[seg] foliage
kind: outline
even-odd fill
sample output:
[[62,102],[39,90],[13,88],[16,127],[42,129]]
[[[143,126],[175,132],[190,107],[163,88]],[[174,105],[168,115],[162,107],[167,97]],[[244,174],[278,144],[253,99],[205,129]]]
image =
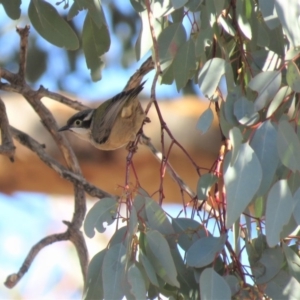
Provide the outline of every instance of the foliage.
[[[106,249],[98,253],[90,262],[84,299],[122,299],[124,295],[129,299],[155,298],[161,294],[172,299],[231,299],[256,299],[265,297],[287,299],[297,298],[300,294],[299,221],[300,199],[300,180],[299,99],[300,83],[299,62],[300,30],[297,0],[288,1],[278,0],[267,1],[241,0],[198,1],[192,0],[131,0],[132,6],[140,17],[142,26],[136,42],[137,59],[141,58],[151,50],[156,66],[157,73],[153,83],[154,88],[158,77],[162,84],[176,83],[177,89],[181,90],[191,81],[199,87],[208,100],[208,108],[200,118],[197,126],[204,134],[209,128],[213,120],[212,108],[215,108],[224,142],[218,160],[207,174],[200,174],[197,188],[197,197],[183,198],[183,217],[169,217],[159,204],[149,197],[138,185],[136,189],[126,192],[120,199],[106,198],[99,201],[88,214],[85,221],[84,230],[88,236],[94,236],[94,229],[104,232],[103,223],[122,218],[126,226],[117,229]],[[101,1],[75,0],[70,6],[68,1],[61,1],[68,10],[68,19],[72,19],[84,9],[86,14],[82,32],[82,45],[88,67],[94,80],[99,79],[103,63],[100,57],[110,48],[110,38]],[[32,24],[43,37],[55,45],[74,50],[79,44],[76,35],[68,24],[50,3],[42,0],[31,0],[28,13]],[[13,19],[18,18],[20,1],[1,1],[8,15]],[[161,182],[163,188],[163,176],[171,149],[164,149],[161,167]],[[160,117],[162,128],[172,139],[172,145],[177,143]],[[121,204],[126,204],[126,216],[122,216],[120,210]],[[159,191],[160,203],[164,200],[162,187]],[[192,214],[188,214],[186,206],[193,206]],[[210,210],[202,210],[210,204]],[[203,199],[208,203],[199,205]],[[195,166],[197,172],[202,168]]]

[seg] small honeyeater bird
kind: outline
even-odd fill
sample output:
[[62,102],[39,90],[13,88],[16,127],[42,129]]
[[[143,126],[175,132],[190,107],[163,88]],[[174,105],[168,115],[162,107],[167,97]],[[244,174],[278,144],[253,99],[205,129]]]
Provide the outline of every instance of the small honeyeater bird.
[[88,141],[97,148],[103,150],[114,150],[123,146],[135,140],[137,134],[144,122],[150,122],[150,119],[145,114],[137,97],[142,90],[145,82],[143,82],[132,89],[120,93],[103,103],[97,109],[89,109],[81,111],[72,116],[67,122],[67,124],[59,129],[59,131],[69,130],[81,138]]

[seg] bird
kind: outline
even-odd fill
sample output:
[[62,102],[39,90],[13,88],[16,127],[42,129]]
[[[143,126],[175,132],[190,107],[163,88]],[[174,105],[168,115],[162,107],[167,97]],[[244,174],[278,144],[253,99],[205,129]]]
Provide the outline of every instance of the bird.
[[128,150],[131,150],[130,146],[135,139],[137,134],[141,128],[143,123],[151,121],[146,115],[137,97],[144,87],[145,81],[131,89],[126,90],[105,101],[97,109],[88,109],[78,112],[68,119],[66,125],[57,130],[60,132],[69,130],[80,138],[89,142],[98,149],[105,150],[114,150],[122,147],[128,145]]

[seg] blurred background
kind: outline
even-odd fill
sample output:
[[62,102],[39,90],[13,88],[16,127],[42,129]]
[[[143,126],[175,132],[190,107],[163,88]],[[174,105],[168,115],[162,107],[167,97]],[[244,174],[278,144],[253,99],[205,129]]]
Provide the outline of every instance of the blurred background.
[[[3,283],[9,274],[17,272],[30,249],[34,244],[47,235],[64,231],[65,227],[61,220],[70,220],[73,212],[72,185],[62,179],[53,171],[46,166],[30,151],[17,143],[16,158],[13,164],[5,157],[0,156],[0,226],[2,241],[0,248],[0,275]],[[108,54],[104,57],[105,67],[102,72],[102,81],[92,82],[81,50],[71,52],[55,47],[41,38],[32,26],[29,41],[27,79],[32,88],[37,88],[41,85],[52,91],[63,93],[74,99],[94,107],[122,90],[131,76],[148,55],[136,63],[135,52],[135,44],[140,28],[140,20],[127,0],[102,1],[111,36],[111,46]],[[0,286],[0,299],[81,299],[82,281],[79,265],[74,247],[68,242],[54,244],[42,250],[36,258],[29,271],[13,290]],[[215,116],[214,122],[208,133],[203,135],[196,129],[197,119],[209,105],[202,97],[199,89],[190,82],[181,93],[177,92],[175,85],[163,86],[157,85],[157,96],[163,117],[174,136],[187,151],[198,165],[204,168],[210,168],[217,157],[221,140]],[[78,157],[85,178],[100,188],[114,194],[121,194],[125,178],[126,150],[122,149],[112,152],[105,152],[98,150],[76,138],[68,135]],[[39,119],[24,99],[19,95],[0,92],[1,96],[5,103],[10,123],[17,128],[27,133],[46,146],[48,153],[63,163],[61,156],[50,136],[44,129]],[[0,4],[0,43],[5,46],[0,48],[0,66],[14,72],[18,69],[19,37],[15,32],[16,26],[23,26],[30,23],[27,17],[28,0],[23,0],[21,20],[13,21],[8,18]],[[141,145],[133,160],[141,186],[155,199],[160,182],[159,177],[160,165],[145,146]],[[175,170],[191,189],[196,191],[198,176],[196,171],[188,159],[178,147],[173,146],[170,161]],[[182,208],[180,190],[167,173],[164,182],[165,200],[163,208],[175,217]],[[144,127],[145,134],[150,137],[155,146],[160,150],[160,125],[153,107],[148,114],[152,122]],[[63,124],[74,111],[50,99],[42,99],[55,116],[59,126]],[[96,239],[86,239],[91,257],[105,247],[108,239],[115,228],[113,224],[105,234],[96,234]],[[140,95],[143,106],[148,104],[153,76],[152,72],[147,75],[148,80],[144,90]],[[82,25],[85,13],[79,13],[72,25],[79,33]],[[88,209],[92,206],[97,199],[88,198]],[[63,14],[62,4],[57,9]]]

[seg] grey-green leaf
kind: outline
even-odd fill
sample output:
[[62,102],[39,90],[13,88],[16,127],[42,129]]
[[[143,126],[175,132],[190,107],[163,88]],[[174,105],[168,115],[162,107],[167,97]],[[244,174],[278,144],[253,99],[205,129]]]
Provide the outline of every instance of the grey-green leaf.
[[123,298],[124,294],[122,290],[122,285],[123,277],[125,274],[125,262],[126,250],[123,244],[117,244],[108,249],[104,257],[102,269],[102,273],[104,293],[104,299],[111,299],[118,300]]
[[186,32],[182,23],[174,23],[164,29],[160,34],[158,38],[158,44],[159,58],[161,63],[165,63],[164,62],[174,58],[177,53],[179,48],[186,40]]
[[290,275],[297,279],[298,282],[300,282],[300,259],[299,254],[294,251],[293,251],[291,247],[288,247],[286,243],[283,243],[282,246],[286,260],[287,262]]
[[223,277],[222,277],[212,268],[206,268],[201,274],[199,283],[200,287],[200,290],[201,300],[222,299],[222,300],[231,299],[231,291],[229,286]]
[[146,255],[141,251],[139,251],[139,260],[143,266],[148,277],[151,283],[157,287],[159,287],[158,281],[157,278],[155,271],[153,267],[149,261]]
[[196,127],[200,130],[202,134],[205,134],[207,132],[211,125],[213,121],[213,113],[211,108],[209,106],[201,115],[197,123]]
[[206,97],[211,98],[215,92],[219,84],[221,78],[225,73],[226,62],[224,59],[218,58],[217,57],[207,61],[202,68],[199,75],[198,79],[198,83],[200,88],[202,92]]
[[104,249],[95,255],[90,262],[88,268],[87,277],[84,295],[83,294],[83,299],[86,300],[102,299],[103,297],[102,273],[102,266],[104,257],[108,249]]
[[267,111],[266,117],[269,118],[270,118],[277,109],[288,95],[292,93],[292,91],[290,87],[288,86],[284,86],[280,88],[280,89],[276,94],[274,98],[272,99]]
[[138,267],[134,264],[132,264],[129,268],[127,274],[127,279],[130,286],[130,292],[132,296],[133,294],[134,299],[146,299],[146,295],[147,293],[146,289],[146,285],[143,277],[141,272]]
[[91,238],[95,235],[94,227],[95,228],[96,228],[98,232],[103,233],[105,230],[103,223],[107,223],[107,226],[108,225],[112,224],[115,220],[117,209],[118,202],[113,198],[104,198],[100,200],[90,209],[90,210],[87,214],[87,215],[84,222],[84,231],[87,236]]
[[183,44],[179,49],[175,57],[174,61],[172,65],[177,89],[178,91],[182,88],[186,86],[187,81],[193,76],[196,70],[195,48],[195,44],[193,40],[189,39],[187,42],[183,43]]
[[262,72],[258,74],[253,78],[251,80],[247,86],[253,90],[258,92],[258,95],[254,103],[255,112],[256,111],[258,111],[264,108],[273,98],[279,89],[280,88],[281,80],[282,76],[280,71],[265,71],[267,72]]
[[256,193],[261,183],[262,177],[262,169],[259,161],[255,153],[249,144],[245,143],[240,146],[238,155],[233,165],[230,165],[231,157],[231,152],[228,152],[225,157],[224,166],[224,177],[227,199],[226,222],[226,227],[230,228],[232,225],[240,216],[251,201]]
[[277,143],[278,153],[282,163],[294,172],[297,170],[300,171],[300,142],[297,135],[290,124],[285,120],[280,120],[278,127],[278,136]]
[[267,120],[260,125],[255,131],[255,133],[250,143],[250,144],[257,156],[262,168],[262,174],[263,174],[260,186],[257,192],[257,196],[261,196],[265,194],[269,189],[272,182],[279,162],[279,158],[277,148],[277,131],[272,124],[271,120]]
[[290,61],[287,67],[286,80],[288,84],[292,89],[294,91],[298,93],[300,92],[300,73],[298,68],[296,64],[292,61]]
[[229,138],[231,142],[233,147],[231,161],[231,165],[233,165],[236,159],[239,152],[240,145],[242,144],[243,138],[243,137],[239,128],[237,127],[233,127],[229,132]]
[[278,300],[297,300],[299,299],[300,291],[300,283],[293,277],[286,272],[282,270],[267,284],[265,291],[265,292],[271,299]]
[[193,267],[200,268],[206,266],[214,261],[217,256],[222,250],[226,241],[226,235],[223,235],[219,237],[208,236],[210,237],[204,237],[200,239],[193,243],[191,247],[187,250],[186,262],[188,266]]
[[109,50],[110,46],[110,37],[107,26],[104,23],[99,30],[97,24],[93,20],[89,12],[86,16],[84,23],[82,35],[82,44],[85,56],[87,66],[91,71],[91,76],[93,81],[101,80],[101,69],[105,66],[100,57]]
[[170,250],[169,246],[165,238],[159,232],[155,230],[151,230],[146,233],[147,249],[147,255],[150,250],[152,255],[153,255],[162,268],[161,269],[159,275],[164,280],[171,285],[179,287],[179,283],[177,279],[177,273],[176,269]]
[[172,220],[172,224],[176,234],[177,234],[178,238],[178,243],[183,250],[187,251],[194,242],[198,239],[205,237],[209,235],[209,232],[205,229],[203,225],[192,219],[186,218],[173,218]]
[[270,247],[274,247],[280,240],[280,233],[282,230],[284,225],[287,224],[291,216],[293,207],[293,198],[289,188],[287,180],[278,180],[272,187],[268,195],[266,209],[266,234],[267,242]]
[[21,7],[21,0],[0,0],[0,4],[2,4],[6,13],[11,19],[16,20],[20,18],[21,12],[20,5]]
[[213,185],[218,181],[218,177],[216,175],[209,173],[208,173],[201,176],[198,181],[197,188],[197,195],[199,200],[204,200],[207,198],[209,190],[211,189],[212,185]]
[[242,95],[234,104],[234,114],[240,124],[247,126],[250,126],[255,124],[259,119],[259,115],[255,110],[255,108],[254,103],[248,100],[243,96]]
[[300,225],[300,187],[299,187],[293,196],[293,201],[294,205],[293,210],[293,214],[294,218],[298,225]]
[[79,41],[77,35],[68,23],[60,16],[55,8],[49,3],[42,0],[30,1],[28,11],[28,15],[32,24],[39,34],[49,42],[59,47],[65,48],[69,50],[74,50],[78,49],[79,45]]

